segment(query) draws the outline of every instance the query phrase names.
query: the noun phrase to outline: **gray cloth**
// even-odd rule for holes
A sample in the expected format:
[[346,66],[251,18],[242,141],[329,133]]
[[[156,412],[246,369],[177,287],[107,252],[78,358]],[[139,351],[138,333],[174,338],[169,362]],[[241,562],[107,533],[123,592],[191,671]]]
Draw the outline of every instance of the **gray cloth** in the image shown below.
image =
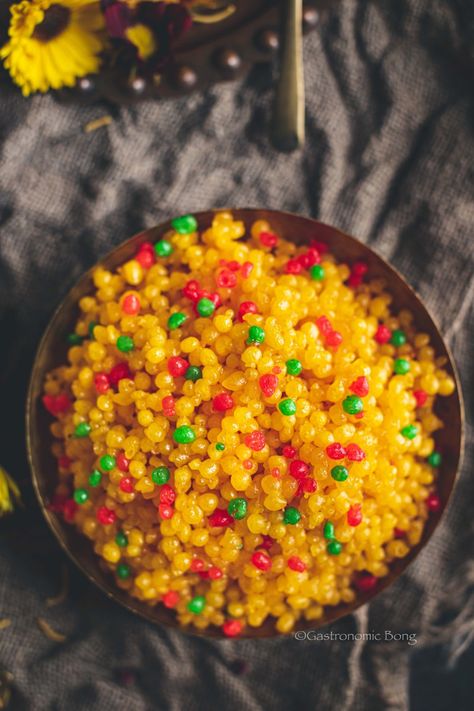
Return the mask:
[[[266,641],[213,642],[150,626],[106,600],[71,568],[72,590],[66,602],[48,610],[44,600],[57,592],[63,556],[34,505],[21,436],[25,388],[35,344],[52,310],[77,277],[101,255],[137,231],[173,215],[216,206],[260,206],[286,209],[312,215],[354,234],[390,260],[421,293],[453,349],[462,374],[467,404],[474,389],[468,365],[472,360],[472,309],[473,141],[472,48],[474,7],[469,0],[375,0],[337,4],[324,28],[305,39],[307,98],[307,142],[304,152],[285,157],[268,146],[266,124],[273,94],[271,68],[259,66],[241,83],[223,85],[185,99],[112,110],[114,121],[109,127],[85,134],[84,124],[110,111],[109,107],[62,106],[51,97],[3,96],[0,109],[1,165],[0,171],[1,437],[1,460],[23,485],[27,511],[0,525],[0,618],[11,618],[12,625],[0,632],[0,665],[15,676],[13,708],[50,710],[247,709],[429,709],[471,708],[474,623],[474,568],[468,556],[473,547],[473,483],[468,455],[452,503],[433,539],[400,581],[357,614],[329,627],[328,632],[417,633],[417,645],[394,641],[297,641],[291,638]],[[39,615],[68,636],[64,645],[48,641],[35,624]],[[468,441],[472,441],[472,421],[468,420]]]

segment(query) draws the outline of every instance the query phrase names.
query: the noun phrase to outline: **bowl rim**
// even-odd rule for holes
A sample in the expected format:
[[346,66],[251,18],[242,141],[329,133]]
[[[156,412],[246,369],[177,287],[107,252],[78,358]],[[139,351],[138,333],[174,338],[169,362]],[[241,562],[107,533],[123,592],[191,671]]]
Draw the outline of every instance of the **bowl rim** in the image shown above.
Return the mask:
[[[351,614],[383,592],[400,578],[429,542],[450,502],[462,468],[465,445],[465,410],[460,377],[450,346],[445,340],[436,320],[416,290],[392,264],[371,247],[336,227],[306,215],[278,209],[245,207],[221,207],[191,213],[199,220],[226,211],[231,212],[237,220],[243,213],[255,220],[281,215],[290,220],[296,219],[310,222],[315,229],[322,228],[331,231],[359,248],[367,250],[383,268],[393,273],[402,282],[410,297],[417,301],[436,331],[448,357],[448,362],[456,387],[451,397],[456,397],[459,417],[459,445],[449,488],[445,500],[438,511],[429,515],[434,521],[430,528],[425,524],[420,542],[411,547],[407,555],[389,564],[390,572],[379,579],[375,589],[357,594],[354,601],[333,606],[323,605],[324,612],[321,618],[314,620],[299,620],[292,631],[284,634],[276,630],[272,619],[272,631],[257,632],[263,628],[252,628],[257,633],[240,635],[237,639],[261,639],[290,636],[301,630],[317,630],[333,623]],[[90,582],[109,598],[139,617],[157,626],[163,625],[193,636],[221,639],[227,639],[218,627],[212,625],[202,630],[190,625],[183,626],[176,621],[159,620],[150,615],[160,604],[150,605],[140,601],[114,585],[112,578],[109,584],[99,579],[94,572],[79,560],[67,543],[62,530],[63,524],[57,515],[48,510],[48,504],[40,487],[39,467],[33,445],[33,427],[36,423],[35,400],[35,385],[40,374],[40,357],[54,332],[55,323],[72,294],[91,278],[94,270],[99,266],[109,262],[126,247],[131,247],[144,241],[155,233],[160,235],[170,230],[173,217],[136,233],[105,253],[73,283],[51,314],[36,348],[27,390],[25,419],[27,456],[37,500],[48,525],[63,550]],[[86,537],[74,528],[75,533],[92,545]],[[92,551],[98,567],[101,559]],[[399,569],[394,572],[394,562]]]

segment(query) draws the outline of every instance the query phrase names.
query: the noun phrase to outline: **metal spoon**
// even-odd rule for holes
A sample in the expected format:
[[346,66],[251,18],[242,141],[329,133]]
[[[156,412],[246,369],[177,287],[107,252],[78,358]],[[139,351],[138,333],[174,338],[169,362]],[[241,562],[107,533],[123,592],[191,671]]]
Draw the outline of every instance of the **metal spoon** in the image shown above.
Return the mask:
[[282,36],[283,44],[281,56],[281,69],[277,85],[271,133],[272,142],[277,149],[286,152],[290,152],[303,146],[305,130],[304,121],[305,102],[304,93],[304,78],[302,44],[302,0],[285,0],[283,9],[282,22]]

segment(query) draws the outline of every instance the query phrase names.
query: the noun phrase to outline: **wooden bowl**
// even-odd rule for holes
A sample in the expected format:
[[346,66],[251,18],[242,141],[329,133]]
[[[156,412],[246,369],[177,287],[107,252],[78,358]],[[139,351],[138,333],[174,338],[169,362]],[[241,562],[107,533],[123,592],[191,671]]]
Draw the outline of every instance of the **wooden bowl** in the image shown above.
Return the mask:
[[[354,611],[396,580],[427,543],[439,522],[454,485],[462,451],[463,437],[463,415],[461,389],[451,354],[432,318],[418,296],[397,271],[365,245],[335,228],[306,217],[284,212],[261,209],[236,209],[231,211],[236,219],[243,221],[248,229],[256,219],[267,219],[274,230],[284,238],[303,244],[315,238],[327,242],[331,251],[339,261],[350,262],[363,259],[369,266],[371,276],[385,278],[393,297],[396,309],[408,309],[413,313],[417,330],[428,333],[437,356],[444,356],[447,360],[446,369],[458,386],[450,397],[437,398],[435,410],[446,426],[436,434],[437,448],[443,452],[443,461],[438,473],[438,490],[441,501],[440,511],[431,513],[426,523],[421,541],[402,559],[398,559],[391,564],[390,573],[380,580],[375,590],[359,594],[352,603],[325,608],[324,616],[318,621],[299,621],[298,629],[315,629],[334,621]],[[152,607],[133,598],[117,587],[111,574],[94,552],[90,541],[47,508],[57,480],[56,463],[50,452],[52,437],[49,430],[50,420],[41,403],[41,396],[46,373],[66,360],[67,347],[64,335],[72,330],[78,314],[77,304],[80,298],[93,292],[91,269],[73,287],[54,314],[40,343],[33,366],[27,401],[26,425],[28,454],[36,492],[46,520],[64,550],[89,579],[111,598],[151,622],[179,628],[173,612],[160,605]],[[100,262],[105,268],[113,270],[133,255],[143,241],[156,241],[171,228],[168,221],[157,226],[139,233],[105,256]],[[244,637],[268,637],[277,634],[272,620],[267,620],[261,628],[248,628]],[[216,211],[206,211],[195,214],[200,230],[209,227]],[[214,626],[201,632],[190,628],[180,628],[186,631],[211,637],[222,637],[222,631]]]

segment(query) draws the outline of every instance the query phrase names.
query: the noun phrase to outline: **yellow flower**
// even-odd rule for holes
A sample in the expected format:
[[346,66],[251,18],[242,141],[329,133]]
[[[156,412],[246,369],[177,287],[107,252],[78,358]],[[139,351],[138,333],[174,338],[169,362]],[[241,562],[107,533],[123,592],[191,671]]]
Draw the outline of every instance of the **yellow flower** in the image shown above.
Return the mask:
[[3,467],[0,466],[0,516],[13,510],[12,496],[18,502],[20,502],[20,492],[16,484]]
[[61,0],[57,3],[52,0],[23,0],[11,7],[11,18],[9,30],[9,40],[0,50],[0,56],[13,79],[21,88],[25,96],[37,91],[44,92],[51,88],[56,89],[66,86],[73,86],[78,78],[98,71],[100,64],[100,54],[104,48],[105,43],[103,31],[104,21],[98,0]]

